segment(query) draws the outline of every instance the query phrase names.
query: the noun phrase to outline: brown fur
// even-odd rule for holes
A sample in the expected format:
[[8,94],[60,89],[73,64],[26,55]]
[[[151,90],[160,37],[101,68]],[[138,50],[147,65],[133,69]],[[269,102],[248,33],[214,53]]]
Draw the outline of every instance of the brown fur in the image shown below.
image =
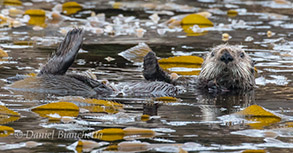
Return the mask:
[[[223,44],[225,45],[220,45],[213,48],[211,52],[207,54],[207,55],[202,65],[202,69],[199,78],[199,86],[204,88],[207,87],[207,88],[214,87],[224,89],[242,89],[247,90],[251,89],[255,86],[254,69],[253,62],[249,55],[244,52],[241,48],[234,46]],[[227,64],[221,60],[221,58],[225,52],[230,54],[233,58],[233,60],[227,63]]]

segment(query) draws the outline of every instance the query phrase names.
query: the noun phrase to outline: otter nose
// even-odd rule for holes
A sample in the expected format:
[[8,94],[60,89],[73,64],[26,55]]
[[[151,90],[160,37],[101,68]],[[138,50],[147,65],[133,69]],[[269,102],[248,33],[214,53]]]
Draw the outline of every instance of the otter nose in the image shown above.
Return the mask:
[[226,52],[221,56],[220,60],[226,63],[227,64],[232,61],[234,60],[230,53]]

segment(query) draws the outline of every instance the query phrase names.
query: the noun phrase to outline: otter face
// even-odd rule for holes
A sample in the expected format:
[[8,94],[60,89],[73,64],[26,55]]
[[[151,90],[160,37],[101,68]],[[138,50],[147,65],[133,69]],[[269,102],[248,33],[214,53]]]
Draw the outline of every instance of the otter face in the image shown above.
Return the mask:
[[247,54],[240,48],[235,46],[225,45],[220,45],[214,48],[213,48],[211,52],[207,54],[206,58],[202,65],[202,69],[199,78],[202,81],[208,82],[209,81],[214,81],[216,85],[229,89],[233,88],[246,89],[250,89],[254,86],[255,82],[254,77],[254,71],[253,62],[248,54]]

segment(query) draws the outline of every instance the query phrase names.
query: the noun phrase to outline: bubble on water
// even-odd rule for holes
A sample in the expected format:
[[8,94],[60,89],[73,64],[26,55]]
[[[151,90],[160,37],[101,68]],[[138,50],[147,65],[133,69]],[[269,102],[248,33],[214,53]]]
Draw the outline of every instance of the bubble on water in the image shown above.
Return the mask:
[[40,31],[44,29],[43,27],[38,26],[34,26],[32,29],[35,31]]
[[255,39],[251,36],[247,36],[244,41],[249,42],[253,41]]
[[157,33],[161,36],[162,36],[166,33],[166,29],[157,29]]

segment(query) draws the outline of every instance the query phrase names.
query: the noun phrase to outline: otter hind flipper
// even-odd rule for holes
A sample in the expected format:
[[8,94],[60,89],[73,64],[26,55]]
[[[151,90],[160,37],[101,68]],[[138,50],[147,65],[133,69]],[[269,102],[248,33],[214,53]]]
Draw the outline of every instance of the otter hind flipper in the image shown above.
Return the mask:
[[150,51],[144,58],[143,69],[143,76],[144,76],[146,80],[155,81],[164,81],[168,83],[172,83],[170,82],[172,81],[170,77],[159,65],[158,61],[154,52]]
[[41,70],[38,75],[46,74],[61,75],[65,74],[68,69],[72,64],[73,63],[82,44],[84,32],[84,30],[80,29],[74,29],[70,31],[69,31],[64,39],[57,49],[56,53],[53,56]]

